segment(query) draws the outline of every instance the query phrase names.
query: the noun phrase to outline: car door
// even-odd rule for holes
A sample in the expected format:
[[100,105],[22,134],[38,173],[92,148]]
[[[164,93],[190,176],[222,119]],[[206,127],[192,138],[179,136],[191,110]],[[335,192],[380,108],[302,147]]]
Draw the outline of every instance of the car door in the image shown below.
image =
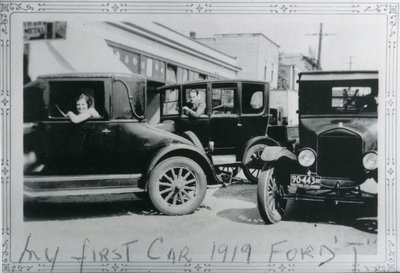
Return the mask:
[[[49,143],[48,148],[48,169],[50,173],[71,174],[97,173],[102,170],[102,164],[98,159],[100,158],[102,151],[99,147],[98,140],[99,131],[103,130],[107,114],[103,106],[106,104],[105,87],[105,83],[103,79],[89,78],[69,79],[62,78],[49,80],[48,98],[47,96],[49,114],[48,119],[43,122],[46,138],[46,143]],[[78,123],[74,123],[64,114],[70,111],[74,113],[76,106],[76,100],[83,94],[89,96],[92,101],[90,106],[96,109],[100,116],[97,118],[90,118],[84,121]]]
[[194,93],[197,94],[198,104],[201,104],[204,109],[200,115],[196,117],[188,115],[183,111],[181,111],[179,125],[177,123],[179,132],[191,131],[194,132],[201,142],[204,147],[208,147],[209,133],[209,118],[207,104],[207,83],[199,83],[195,84],[183,85],[181,95],[182,107],[191,107],[190,97],[190,93]]
[[262,83],[246,82],[242,82],[240,86],[241,100],[241,112],[240,121],[242,125],[242,133],[241,137],[243,142],[257,136],[264,136],[266,132],[268,120],[268,85]]
[[242,129],[242,125],[239,121],[238,92],[237,83],[228,82],[226,83],[219,83],[211,83],[211,104],[212,106],[210,116],[210,140],[214,142],[215,154],[226,153],[233,152],[238,145],[240,145],[240,137]]

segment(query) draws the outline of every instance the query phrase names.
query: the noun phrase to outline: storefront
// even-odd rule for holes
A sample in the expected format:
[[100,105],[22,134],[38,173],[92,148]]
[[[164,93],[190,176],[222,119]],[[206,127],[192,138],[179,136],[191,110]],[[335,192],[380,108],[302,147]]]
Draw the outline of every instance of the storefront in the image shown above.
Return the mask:
[[237,59],[210,48],[161,24],[151,23],[146,25],[127,22],[67,22],[28,22],[24,23],[25,35],[25,53],[26,64],[24,72],[27,79],[34,79],[39,75],[43,74],[69,72],[116,72],[141,74],[147,78],[148,94],[148,116],[151,123],[159,122],[159,99],[156,88],[165,84],[200,79],[225,78],[236,78],[240,69],[237,64]]

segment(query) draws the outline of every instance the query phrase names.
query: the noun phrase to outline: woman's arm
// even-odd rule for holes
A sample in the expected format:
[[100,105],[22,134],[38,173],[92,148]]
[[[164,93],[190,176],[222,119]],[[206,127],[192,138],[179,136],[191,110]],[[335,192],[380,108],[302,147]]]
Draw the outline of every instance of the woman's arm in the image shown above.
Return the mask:
[[70,111],[67,114],[71,121],[76,124],[84,121],[91,117],[91,113],[87,111],[83,113],[77,115]]

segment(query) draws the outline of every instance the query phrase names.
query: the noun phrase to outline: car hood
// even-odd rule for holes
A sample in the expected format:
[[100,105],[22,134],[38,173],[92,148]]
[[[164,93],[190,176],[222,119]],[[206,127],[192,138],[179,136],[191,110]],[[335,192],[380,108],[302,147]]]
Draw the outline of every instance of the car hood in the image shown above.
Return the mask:
[[302,139],[307,138],[314,139],[314,144],[315,144],[316,138],[322,134],[327,134],[334,135],[335,132],[346,131],[346,130],[356,134],[362,139],[363,147],[363,152],[366,152],[370,150],[377,150],[377,118],[359,118],[314,118],[302,119],[300,122],[303,135]]

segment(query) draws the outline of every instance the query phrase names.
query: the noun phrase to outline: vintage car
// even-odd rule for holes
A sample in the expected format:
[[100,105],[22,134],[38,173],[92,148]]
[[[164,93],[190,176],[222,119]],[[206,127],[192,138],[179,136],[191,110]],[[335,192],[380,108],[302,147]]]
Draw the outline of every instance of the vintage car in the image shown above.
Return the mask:
[[299,73],[299,145],[294,153],[284,148],[275,148],[271,147],[264,150],[261,157],[266,162],[261,173],[258,185],[258,207],[263,220],[267,223],[275,223],[281,220],[286,208],[287,200],[329,201],[335,205],[341,202],[354,203],[362,203],[368,200],[376,200],[376,191],[364,191],[362,187],[366,181],[376,185],[373,181],[377,182],[377,130],[378,86],[378,71],[320,71]]
[[[279,146],[281,142],[268,136],[269,106],[269,86],[267,82],[244,80],[220,80],[204,80],[167,85],[159,88],[161,107],[160,105],[161,122],[158,127],[183,136],[189,139],[199,147],[205,150],[212,160],[217,169],[223,172],[229,172],[236,175],[240,166],[243,168],[243,172],[250,182],[257,183],[263,162],[259,157],[266,146]],[[195,91],[200,104],[204,105],[201,113],[195,116],[187,115],[183,108],[190,104],[190,95]]]
[[[207,185],[207,178],[209,183],[217,182],[217,178],[213,165],[205,153],[183,137],[149,126],[146,122],[145,114],[146,96],[146,79],[135,74],[95,73],[73,73],[41,76],[35,81],[24,86],[24,193],[25,201],[52,201],[60,197],[73,201],[98,197],[113,195],[133,196],[136,191],[147,191],[151,201],[158,210],[169,215],[181,215],[193,212],[201,203],[205,196]],[[98,113],[97,117],[92,117],[84,121],[75,123],[65,114],[69,111],[74,112],[77,107],[77,98],[83,93],[92,99],[94,108]]]

